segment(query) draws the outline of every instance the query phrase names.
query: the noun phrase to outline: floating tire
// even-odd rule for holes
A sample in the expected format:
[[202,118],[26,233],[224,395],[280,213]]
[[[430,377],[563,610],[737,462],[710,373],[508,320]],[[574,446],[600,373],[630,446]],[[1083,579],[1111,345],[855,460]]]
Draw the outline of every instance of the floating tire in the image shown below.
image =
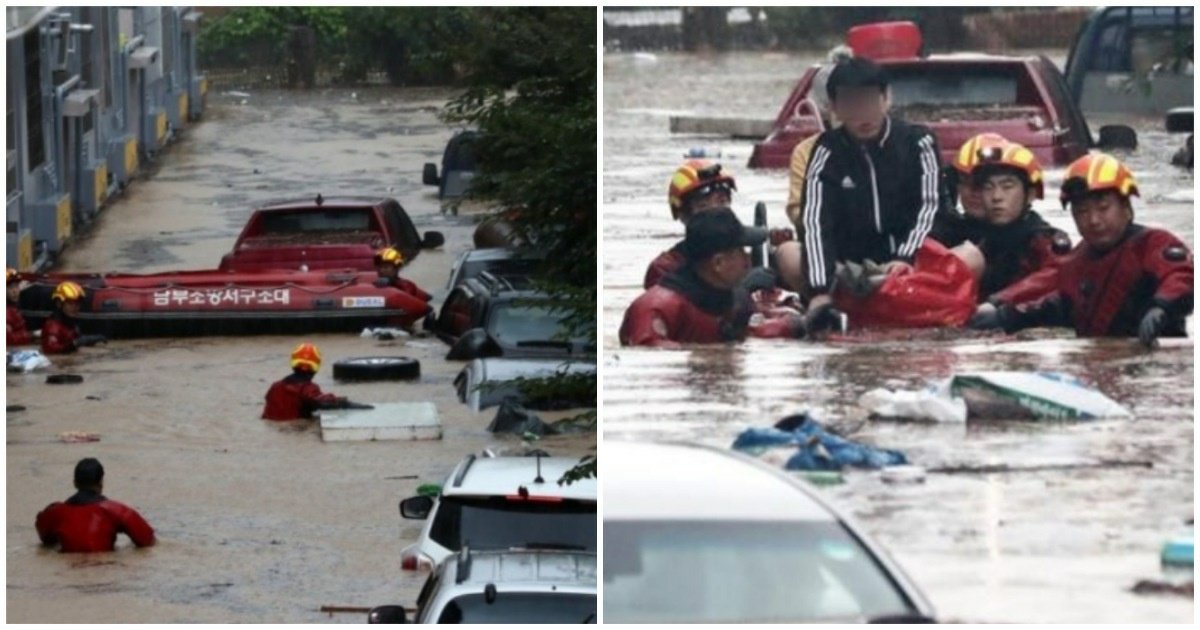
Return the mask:
[[420,377],[420,364],[418,360],[405,357],[358,357],[335,362],[333,368],[333,378],[337,380],[354,380],[361,381],[384,380],[414,380]]

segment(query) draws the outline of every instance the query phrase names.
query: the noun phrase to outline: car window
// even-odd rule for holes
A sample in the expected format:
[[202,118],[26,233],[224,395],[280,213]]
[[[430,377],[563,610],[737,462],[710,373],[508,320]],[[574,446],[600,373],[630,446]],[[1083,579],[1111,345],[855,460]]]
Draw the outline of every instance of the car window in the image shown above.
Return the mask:
[[594,501],[567,500],[533,501],[500,497],[466,497],[442,496],[429,536],[440,545],[452,551],[460,550],[465,543],[472,549],[506,549],[514,547],[547,548],[590,551],[596,551],[596,505]]
[[913,613],[912,605],[877,561],[839,522],[606,521],[604,553],[604,613],[606,622],[674,623],[678,622],[731,623],[845,621],[867,619],[883,615]]
[[534,259],[520,258],[510,258],[490,261],[475,260],[464,263],[455,280],[459,284],[469,279],[476,278],[484,271],[488,271],[494,275],[503,277],[512,284],[518,286],[526,286],[528,282],[523,282],[516,277],[533,276],[536,272],[540,261]]
[[563,328],[562,321],[564,316],[562,311],[553,311],[549,305],[527,304],[516,302],[504,302],[496,305],[492,310],[487,325],[487,330],[492,337],[504,345],[518,346],[525,342],[558,340]]
[[923,64],[918,68],[897,68],[891,71],[891,88],[894,107],[902,108],[918,105],[991,107],[1018,104],[1019,75],[1024,71],[1014,66],[982,67],[975,65],[937,64]]
[[560,593],[520,593],[504,592],[501,586],[492,603],[487,602],[483,593],[477,593],[460,596],[448,602],[436,623],[484,623],[488,624],[501,623],[523,624],[536,623],[560,623],[565,624],[596,623],[596,596],[592,594]]
[[261,219],[259,234],[263,236],[278,236],[314,232],[363,231],[378,231],[378,227],[373,224],[370,209],[336,209],[338,210],[318,211],[310,210],[283,213],[275,212],[264,214]]
[[399,250],[408,258],[413,257],[420,248],[421,238],[416,228],[407,214],[397,203],[389,202],[383,206],[385,219],[388,223],[391,234],[395,240],[393,244]]

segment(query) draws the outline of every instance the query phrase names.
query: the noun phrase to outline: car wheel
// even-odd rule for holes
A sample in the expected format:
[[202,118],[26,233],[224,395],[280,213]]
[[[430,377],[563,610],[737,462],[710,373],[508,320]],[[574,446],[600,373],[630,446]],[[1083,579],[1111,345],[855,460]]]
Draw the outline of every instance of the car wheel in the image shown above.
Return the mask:
[[420,377],[420,364],[418,360],[405,357],[358,357],[335,362],[333,368],[333,376],[335,380],[413,380]]

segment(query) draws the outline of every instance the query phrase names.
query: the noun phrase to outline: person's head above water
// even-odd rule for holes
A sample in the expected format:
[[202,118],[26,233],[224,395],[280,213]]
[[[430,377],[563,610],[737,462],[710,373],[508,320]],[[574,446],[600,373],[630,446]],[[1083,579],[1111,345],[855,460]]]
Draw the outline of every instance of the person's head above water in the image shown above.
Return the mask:
[[865,58],[855,57],[838,62],[834,67],[826,84],[826,89],[833,112],[842,125],[854,139],[865,142],[879,138],[884,131],[890,100],[888,89],[888,78],[885,70],[877,64]]
[[1093,153],[1080,158],[1068,166],[1061,189],[1060,199],[1064,207],[1069,207],[1074,220],[1083,240],[1091,247],[1103,251],[1118,243],[1133,220],[1132,196],[1139,195],[1138,186],[1130,169],[1111,155],[1100,153]]
[[688,222],[683,251],[689,265],[693,267],[701,278],[717,288],[731,289],[737,285],[749,270],[749,256],[745,248],[761,245],[769,237],[765,229],[744,226],[730,208],[723,207],[698,214]]
[[684,162],[673,174],[669,184],[668,199],[672,213],[672,217],[686,224],[695,214],[719,208],[728,207],[732,199],[732,191],[736,190],[736,183],[732,175],[722,171],[722,165],[705,160],[693,159]]
[[98,492],[102,489],[104,474],[104,469],[101,463],[95,458],[83,458],[78,462],[74,470],[74,486],[80,490],[93,490]]
[[1008,225],[1018,220],[1031,207],[1033,200],[1043,198],[1043,172],[1033,152],[1021,144],[1010,142],[983,145],[978,151],[976,163],[971,173],[972,184],[979,189],[985,213],[984,219],[995,226]]

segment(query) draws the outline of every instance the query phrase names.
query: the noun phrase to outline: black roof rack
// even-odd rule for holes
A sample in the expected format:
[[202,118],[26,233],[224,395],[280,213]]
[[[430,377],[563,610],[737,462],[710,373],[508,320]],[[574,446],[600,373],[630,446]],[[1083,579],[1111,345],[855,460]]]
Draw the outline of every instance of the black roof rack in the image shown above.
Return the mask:
[[461,487],[465,477],[471,466],[477,457],[473,453],[468,455],[462,468],[453,480],[452,487]]

